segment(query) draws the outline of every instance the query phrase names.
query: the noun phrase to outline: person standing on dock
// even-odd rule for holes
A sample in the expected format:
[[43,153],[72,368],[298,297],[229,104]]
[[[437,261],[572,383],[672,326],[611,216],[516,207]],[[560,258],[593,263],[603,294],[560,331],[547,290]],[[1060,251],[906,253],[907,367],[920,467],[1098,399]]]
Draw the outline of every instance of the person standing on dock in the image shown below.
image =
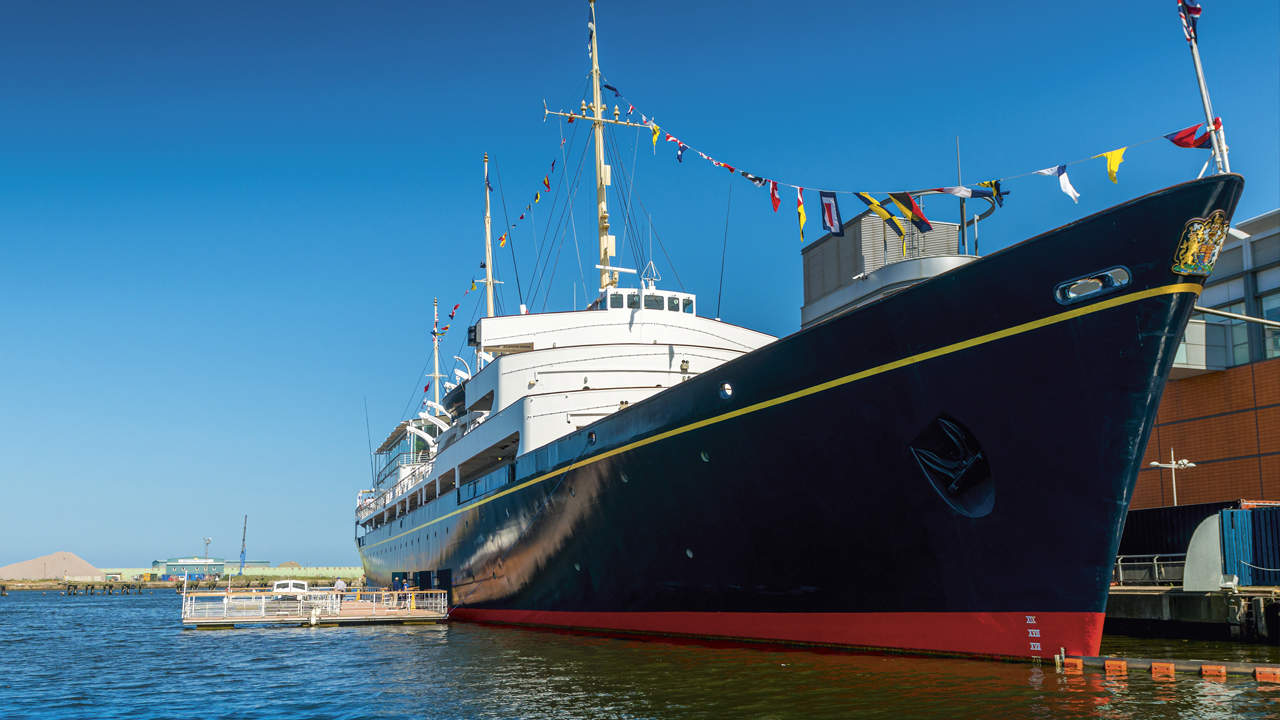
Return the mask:
[[333,585],[333,590],[336,596],[336,602],[340,612],[340,610],[345,592],[347,588],[345,581],[340,577],[336,578]]

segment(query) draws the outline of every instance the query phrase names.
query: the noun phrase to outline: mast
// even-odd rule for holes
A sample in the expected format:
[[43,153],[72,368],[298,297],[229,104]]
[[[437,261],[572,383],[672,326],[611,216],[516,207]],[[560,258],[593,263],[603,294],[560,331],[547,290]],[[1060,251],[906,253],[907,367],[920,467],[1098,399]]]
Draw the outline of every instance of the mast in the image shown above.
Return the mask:
[[[1191,53],[1196,74],[1206,120],[1206,128],[1209,132],[1212,145],[1213,155],[1218,173],[1230,172],[1225,136],[1222,129],[1214,129],[1213,113],[1198,49],[1198,33],[1192,29],[1187,38]],[[1180,7],[1180,12],[1186,11]]]
[[240,556],[240,565],[237,575],[242,576],[246,561],[246,550],[247,528],[247,513],[244,517],[244,523],[242,529],[242,546]]
[[440,397],[439,349],[438,316],[438,298],[433,298],[433,330],[432,334],[433,344],[433,371],[430,376],[432,377],[433,399],[436,405],[439,405]]
[[[966,205],[965,200],[962,196],[959,201],[960,207],[959,239],[961,252],[968,254],[968,249],[966,231]],[[956,139],[957,181],[957,185],[963,186],[961,168],[959,139],[957,134]]]
[[617,285],[618,273],[609,269],[612,265],[611,260],[615,253],[614,236],[609,234],[609,218],[607,206],[606,189],[610,182],[610,168],[604,162],[603,130],[604,126],[603,115],[604,107],[602,102],[595,13],[595,0],[588,0],[590,13],[590,31],[591,77],[593,97],[593,133],[595,150],[596,179],[598,218],[600,280],[600,290]]
[[611,183],[611,168],[604,161],[603,129],[606,124],[626,127],[651,129],[651,125],[632,122],[620,119],[619,108],[615,104],[611,120],[604,117],[605,107],[602,100],[595,15],[595,0],[589,0],[589,17],[588,22],[591,65],[592,102],[589,116],[587,102],[582,101],[580,113],[548,110],[544,99],[544,120],[553,115],[574,121],[591,118],[593,122],[593,137],[595,148],[599,250],[597,267],[600,271],[600,290],[618,285],[618,270],[611,263],[616,253],[614,236],[609,233],[610,226],[606,194],[606,189]]
[[494,317],[494,301],[492,265],[491,223],[490,206],[490,185],[488,175],[488,154],[484,152],[485,207],[484,224],[485,234],[485,270],[486,302],[487,317]]

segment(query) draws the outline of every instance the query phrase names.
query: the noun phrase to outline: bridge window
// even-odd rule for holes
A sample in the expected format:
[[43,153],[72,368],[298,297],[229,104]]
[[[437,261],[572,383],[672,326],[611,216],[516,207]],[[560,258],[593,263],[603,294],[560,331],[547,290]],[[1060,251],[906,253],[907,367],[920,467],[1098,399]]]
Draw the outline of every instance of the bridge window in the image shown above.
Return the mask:
[[668,303],[667,308],[670,311],[679,311],[680,307],[680,299],[674,296],[669,296],[667,303]]
[[694,312],[694,302],[692,298],[683,298],[683,312],[691,314]]
[[610,297],[610,308],[623,308],[623,297],[621,293],[613,293]]
[[644,297],[644,305],[645,309],[655,309],[659,310],[663,309],[663,295],[646,294]]
[[639,309],[639,298],[637,294],[632,293],[627,295],[627,309]]

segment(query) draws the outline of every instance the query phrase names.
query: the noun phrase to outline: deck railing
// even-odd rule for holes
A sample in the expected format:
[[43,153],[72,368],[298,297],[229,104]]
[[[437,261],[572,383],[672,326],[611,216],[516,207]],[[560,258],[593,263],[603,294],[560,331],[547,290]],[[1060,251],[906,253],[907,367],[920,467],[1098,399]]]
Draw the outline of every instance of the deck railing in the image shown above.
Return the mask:
[[235,589],[216,591],[192,591],[183,594],[182,620],[261,620],[274,617],[291,620],[301,617],[319,620],[345,615],[357,614],[370,617],[397,615],[407,612],[447,615],[447,592],[443,590],[372,591],[366,590],[336,591],[328,588],[311,590],[303,593],[278,592],[268,589]]
[[1165,554],[1163,555],[1142,555],[1118,556],[1113,569],[1113,583],[1119,585],[1161,585],[1178,584],[1182,582],[1186,554]]

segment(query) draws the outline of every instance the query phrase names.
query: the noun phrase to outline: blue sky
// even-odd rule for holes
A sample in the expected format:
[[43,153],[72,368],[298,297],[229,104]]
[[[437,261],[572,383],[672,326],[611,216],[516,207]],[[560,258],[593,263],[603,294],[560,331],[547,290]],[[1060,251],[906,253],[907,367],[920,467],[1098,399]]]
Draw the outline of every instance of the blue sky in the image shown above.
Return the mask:
[[[536,189],[565,132],[579,131],[568,165],[575,168],[585,129],[542,121],[541,106],[577,107],[586,83],[585,3],[237,3],[195,4],[8,3],[0,44],[0,482],[5,508],[0,564],[67,549],[101,566],[133,566],[198,549],[209,534],[214,555],[236,557],[242,514],[250,514],[249,556],[279,562],[355,564],[351,519],[355,492],[368,484],[364,397],[377,443],[421,394],[420,370],[429,353],[430,299],[463,304],[444,356],[457,353],[481,294],[464,292],[483,257],[481,154],[489,152],[512,218]],[[599,8],[602,67],[608,80],[683,141],[753,173],[814,188],[881,191],[954,184],[957,135],[967,181],[1010,176],[1136,143],[1204,120],[1172,0],[1113,4],[1089,10],[1063,3],[836,3],[802,8],[775,3],[605,2]],[[699,293],[702,314],[713,314],[731,184],[723,319],[780,335],[799,327],[801,265],[792,196],[775,215],[764,192],[691,156],[678,166],[670,146],[624,130],[616,136],[622,163],[687,289]],[[1248,180],[1237,219],[1280,207],[1280,7],[1273,2],[1205,2],[1200,41],[1216,112],[1226,123],[1232,166]],[[1008,206],[980,228],[987,252],[1196,174],[1206,155],[1161,141],[1131,149],[1113,186],[1100,159],[1069,169],[1081,201],[1073,205],[1049,177],[1011,180]],[[570,229],[534,308],[564,309],[583,292]],[[594,249],[589,158],[573,216],[589,283]],[[537,242],[525,223],[511,244],[528,294]],[[518,304],[510,253],[496,262],[506,308]],[[924,209],[934,219],[955,220],[955,203],[929,198]],[[820,236],[816,194],[810,194],[808,238]],[[676,275],[657,251],[666,287]]]

